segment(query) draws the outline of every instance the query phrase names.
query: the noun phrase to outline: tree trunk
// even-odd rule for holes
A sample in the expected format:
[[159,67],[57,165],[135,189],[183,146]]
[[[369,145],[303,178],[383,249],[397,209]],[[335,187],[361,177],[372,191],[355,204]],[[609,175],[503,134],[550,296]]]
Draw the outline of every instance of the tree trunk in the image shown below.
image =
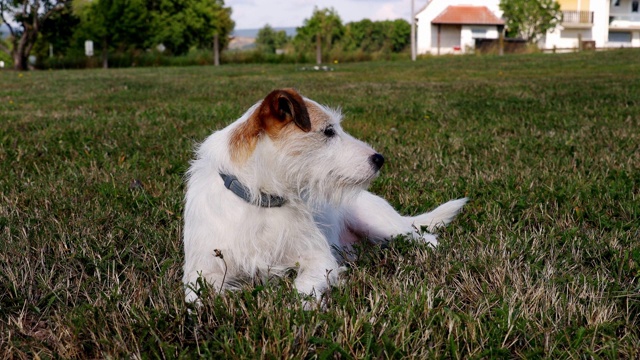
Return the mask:
[[219,36],[220,35],[216,34],[214,36],[214,66],[219,66],[220,64],[220,60],[219,41]]
[[12,58],[13,58],[14,65],[14,69],[17,71],[27,71],[28,69],[27,63],[28,61],[27,57],[24,56],[17,51],[14,51]]
[[322,58],[321,39],[321,35],[318,33],[316,37],[316,62],[319,66],[322,62]]
[[102,66],[105,70],[106,69],[109,67],[108,64],[108,47],[106,38],[104,38],[102,44],[102,52],[101,57],[102,55]]
[[14,42],[14,47],[12,51],[12,56],[14,63],[14,69],[18,71],[25,71],[29,70],[28,65],[28,54],[27,50],[31,49],[26,46],[29,36],[28,31],[24,31],[18,41]]

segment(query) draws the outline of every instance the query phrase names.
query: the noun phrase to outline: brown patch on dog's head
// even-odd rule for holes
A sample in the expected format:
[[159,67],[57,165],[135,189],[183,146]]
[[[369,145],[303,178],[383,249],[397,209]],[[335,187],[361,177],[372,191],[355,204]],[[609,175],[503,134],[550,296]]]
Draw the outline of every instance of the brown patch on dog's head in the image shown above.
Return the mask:
[[308,111],[304,101],[298,92],[293,89],[282,89],[275,90],[268,94],[254,113],[231,134],[230,143],[231,156],[233,161],[242,161],[247,159],[254,150],[260,136],[266,134],[274,139],[279,137],[283,128],[293,122],[302,131],[307,132],[311,130],[311,123]]

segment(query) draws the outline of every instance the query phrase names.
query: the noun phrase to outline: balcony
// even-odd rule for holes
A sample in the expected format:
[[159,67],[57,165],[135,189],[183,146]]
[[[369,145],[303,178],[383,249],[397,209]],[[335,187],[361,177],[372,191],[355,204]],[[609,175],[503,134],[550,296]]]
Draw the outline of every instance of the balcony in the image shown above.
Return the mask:
[[636,13],[630,14],[629,13],[623,14],[611,13],[609,19],[609,28],[612,29],[635,30],[640,29],[640,15]]
[[594,13],[591,11],[563,11],[563,22],[562,20],[563,25],[576,25],[591,26],[593,23]]
[[637,14],[621,14],[611,13],[610,16],[610,22],[616,21],[635,22],[640,22],[640,15],[636,13]]

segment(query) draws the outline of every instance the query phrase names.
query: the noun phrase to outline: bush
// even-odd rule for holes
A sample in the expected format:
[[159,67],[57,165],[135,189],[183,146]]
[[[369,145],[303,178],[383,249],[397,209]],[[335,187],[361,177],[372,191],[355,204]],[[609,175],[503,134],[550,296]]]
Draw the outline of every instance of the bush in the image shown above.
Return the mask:
[[[144,67],[213,65],[214,59],[212,50],[191,50],[186,55],[176,56],[166,55],[156,51],[145,51],[123,52],[109,54],[108,60],[110,68]],[[315,62],[315,52],[302,52],[283,54],[266,53],[258,49],[241,51],[225,51],[221,53],[221,63],[234,64],[266,63],[273,64],[309,64]],[[375,60],[395,60],[408,58],[408,52],[395,53],[388,51],[366,52],[361,49],[353,51],[346,51],[340,48],[335,48],[323,55],[324,64],[338,62],[342,63],[370,61]],[[91,58],[80,53],[60,57],[38,59],[36,69],[69,69],[98,68],[102,66],[101,54],[97,54]]]
[[[140,52],[125,52],[109,54],[108,59],[109,68],[145,67],[207,65],[213,64],[213,55],[211,51],[205,51],[197,50],[181,56],[168,56],[156,51]],[[98,68],[102,66],[102,61],[100,53],[92,57],[88,57],[82,54],[73,54],[63,57],[45,58],[37,62],[36,67],[40,69],[67,69]]]

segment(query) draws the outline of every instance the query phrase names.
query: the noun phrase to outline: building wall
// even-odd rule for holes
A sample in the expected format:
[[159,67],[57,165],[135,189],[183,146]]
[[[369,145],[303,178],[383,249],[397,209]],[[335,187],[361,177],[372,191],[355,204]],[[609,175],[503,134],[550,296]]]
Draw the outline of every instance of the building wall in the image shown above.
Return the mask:
[[[591,40],[595,41],[597,47],[603,47],[607,46],[609,26],[609,3],[616,0],[558,0],[562,11],[589,11],[593,12],[593,24],[589,26],[582,25],[578,26],[571,24],[562,24],[546,34],[545,39],[540,45],[544,48],[576,48],[579,46],[578,41],[578,34],[582,34],[582,40]],[[630,0],[620,0],[624,2]]]
[[[560,5],[562,10],[573,11],[589,11],[590,7],[590,0],[556,0]],[[598,0],[594,0],[594,2],[600,1]]]
[[[440,42],[440,48],[439,53],[440,55],[449,54],[461,53],[461,26],[457,25],[441,25]],[[431,25],[432,29],[431,34],[432,39],[431,40],[432,45],[431,54],[438,54],[438,25]]]
[[498,30],[496,26],[470,25],[462,25],[461,30],[460,39],[462,52],[467,52],[467,50],[475,48],[475,39],[478,38],[496,39],[499,38],[499,34]]
[[[441,25],[440,32],[440,47],[439,54],[459,54],[467,52],[475,47],[475,38],[484,38],[495,39],[499,37],[499,33],[496,26],[476,25]],[[430,54],[438,54],[438,25],[431,25],[431,42],[432,46]]]
[[607,43],[608,34],[609,30],[609,13],[610,15],[609,6],[610,0],[591,0],[589,10],[594,12],[594,21],[592,29],[592,33],[593,39],[596,43],[596,47],[605,47]]

